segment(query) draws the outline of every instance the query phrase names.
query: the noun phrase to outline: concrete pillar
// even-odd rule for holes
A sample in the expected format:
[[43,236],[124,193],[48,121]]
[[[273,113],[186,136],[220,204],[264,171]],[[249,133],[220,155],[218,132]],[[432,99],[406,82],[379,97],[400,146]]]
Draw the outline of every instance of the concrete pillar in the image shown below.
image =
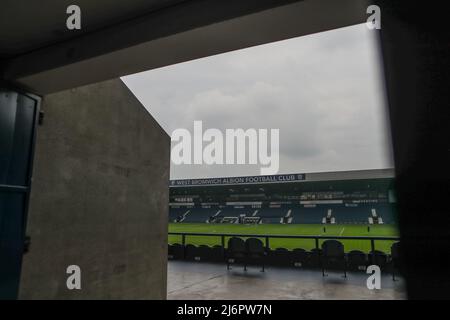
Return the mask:
[[[31,245],[23,260],[19,298],[24,299],[166,299],[168,193],[170,150],[170,138],[121,81],[116,79],[44,96],[42,108],[45,113],[44,122],[38,129],[27,233],[31,238]],[[81,269],[81,290],[69,290],[65,284],[69,275],[65,272],[69,265],[78,265]]]

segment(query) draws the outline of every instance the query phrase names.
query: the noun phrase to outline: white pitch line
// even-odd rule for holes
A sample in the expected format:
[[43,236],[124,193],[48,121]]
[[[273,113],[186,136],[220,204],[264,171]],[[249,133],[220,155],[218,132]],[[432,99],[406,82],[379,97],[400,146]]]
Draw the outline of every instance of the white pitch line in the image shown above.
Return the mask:
[[341,236],[343,232],[345,229],[345,228],[344,226],[341,230],[340,234],[338,235]]

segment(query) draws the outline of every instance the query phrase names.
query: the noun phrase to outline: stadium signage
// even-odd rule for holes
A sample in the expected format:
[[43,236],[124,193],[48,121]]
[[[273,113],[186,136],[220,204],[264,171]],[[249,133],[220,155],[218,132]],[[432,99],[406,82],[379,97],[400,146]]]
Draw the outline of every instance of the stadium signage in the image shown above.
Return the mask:
[[216,178],[194,179],[172,180],[170,182],[170,186],[178,186],[182,187],[187,186],[197,186],[220,185],[252,184],[275,183],[297,182],[305,180],[305,174],[283,174],[285,175],[255,176],[234,177]]

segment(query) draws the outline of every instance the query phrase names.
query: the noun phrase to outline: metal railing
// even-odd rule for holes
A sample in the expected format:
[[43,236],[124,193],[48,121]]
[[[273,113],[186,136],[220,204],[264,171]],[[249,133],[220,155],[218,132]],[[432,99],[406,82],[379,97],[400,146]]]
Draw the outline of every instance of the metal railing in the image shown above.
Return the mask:
[[225,248],[226,238],[236,237],[243,238],[256,238],[265,239],[265,244],[266,250],[270,250],[270,238],[283,239],[310,239],[315,241],[315,245],[316,249],[321,249],[319,244],[320,240],[363,240],[370,241],[371,245],[371,251],[375,251],[375,241],[398,241],[401,239],[396,236],[339,236],[317,235],[271,235],[251,234],[209,233],[202,233],[180,232],[169,232],[168,235],[176,235],[181,236],[182,240],[182,245],[185,246],[186,244],[186,236],[199,236],[220,237],[221,241],[222,247]]

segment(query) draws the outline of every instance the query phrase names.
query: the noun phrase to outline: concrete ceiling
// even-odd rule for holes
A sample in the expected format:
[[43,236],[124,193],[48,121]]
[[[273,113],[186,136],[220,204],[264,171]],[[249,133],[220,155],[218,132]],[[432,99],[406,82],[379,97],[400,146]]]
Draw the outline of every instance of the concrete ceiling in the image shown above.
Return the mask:
[[[76,0],[41,0],[37,1],[23,0],[3,0],[0,5],[0,58],[5,58],[32,51],[42,47],[69,40],[84,34],[97,31],[108,26],[139,17],[150,12],[182,2],[187,0]],[[72,4],[76,4],[81,7],[82,19],[82,29],[73,31],[66,28],[66,8]]]
[[367,19],[367,0],[362,0],[152,0],[76,0],[82,11],[82,30],[74,32],[66,29],[66,8],[73,0],[43,0],[39,1],[17,0],[2,1],[0,13],[0,55],[0,80],[33,93],[41,95],[139,72],[234,50],[347,26],[363,22]]

